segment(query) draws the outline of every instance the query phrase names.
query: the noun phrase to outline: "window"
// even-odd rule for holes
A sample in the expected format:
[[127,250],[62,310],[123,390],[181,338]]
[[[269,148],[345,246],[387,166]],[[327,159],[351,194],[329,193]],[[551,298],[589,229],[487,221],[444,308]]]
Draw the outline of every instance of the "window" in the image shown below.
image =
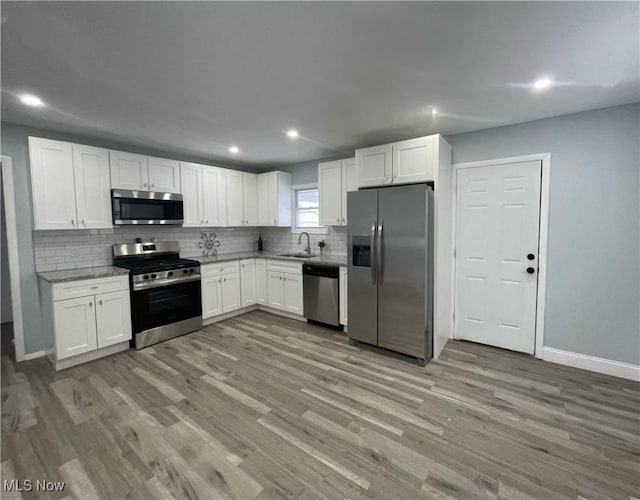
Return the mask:
[[311,184],[307,185],[293,186],[294,226],[294,230],[299,229],[314,233],[326,233],[326,227],[319,225],[319,194],[317,185]]

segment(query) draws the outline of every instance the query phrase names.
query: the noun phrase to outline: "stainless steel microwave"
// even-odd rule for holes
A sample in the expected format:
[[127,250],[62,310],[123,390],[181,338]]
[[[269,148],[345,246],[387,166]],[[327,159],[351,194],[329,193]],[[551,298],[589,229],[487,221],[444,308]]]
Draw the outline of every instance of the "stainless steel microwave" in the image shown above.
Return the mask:
[[183,221],[183,194],[132,190],[112,189],[112,204],[113,224],[118,225],[135,225],[154,224],[181,225]]

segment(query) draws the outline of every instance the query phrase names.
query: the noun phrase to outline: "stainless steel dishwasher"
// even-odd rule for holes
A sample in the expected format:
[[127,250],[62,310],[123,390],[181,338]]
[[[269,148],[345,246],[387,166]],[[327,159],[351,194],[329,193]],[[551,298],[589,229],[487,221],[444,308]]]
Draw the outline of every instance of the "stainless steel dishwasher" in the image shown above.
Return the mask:
[[305,263],[303,266],[303,281],[304,315],[309,322],[319,323],[339,329],[341,329],[339,311],[339,266]]

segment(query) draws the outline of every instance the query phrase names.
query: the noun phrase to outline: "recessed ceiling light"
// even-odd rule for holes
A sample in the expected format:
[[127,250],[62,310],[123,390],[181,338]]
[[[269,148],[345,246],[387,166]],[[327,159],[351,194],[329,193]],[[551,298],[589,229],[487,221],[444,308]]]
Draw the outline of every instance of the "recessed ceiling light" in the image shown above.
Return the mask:
[[436,115],[437,113],[437,112],[436,108],[432,107],[431,106],[431,111],[432,115]]
[[236,146],[230,146],[228,150],[232,153],[235,154],[239,152],[239,148]]
[[44,104],[42,100],[37,96],[30,94],[24,94],[20,96],[20,101],[24,104],[29,106],[38,107],[44,106]]
[[550,79],[546,78],[541,78],[543,79],[536,80],[533,84],[533,88],[536,89],[544,89],[550,87],[552,83]]
[[298,137],[299,136],[299,132],[298,131],[294,129],[291,129],[286,132],[286,133],[288,137],[294,139]]

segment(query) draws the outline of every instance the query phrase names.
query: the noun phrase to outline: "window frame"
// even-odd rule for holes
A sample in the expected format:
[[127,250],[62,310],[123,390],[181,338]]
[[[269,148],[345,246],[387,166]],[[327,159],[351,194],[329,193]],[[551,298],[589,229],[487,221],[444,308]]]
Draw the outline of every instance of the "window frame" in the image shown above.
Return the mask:
[[292,221],[291,226],[292,232],[300,233],[301,232],[306,232],[310,234],[316,234],[325,235],[329,233],[329,228],[326,226],[303,227],[297,226],[298,218],[297,195],[297,191],[308,190],[312,190],[314,189],[319,191],[318,183],[308,183],[302,184],[292,185]]

